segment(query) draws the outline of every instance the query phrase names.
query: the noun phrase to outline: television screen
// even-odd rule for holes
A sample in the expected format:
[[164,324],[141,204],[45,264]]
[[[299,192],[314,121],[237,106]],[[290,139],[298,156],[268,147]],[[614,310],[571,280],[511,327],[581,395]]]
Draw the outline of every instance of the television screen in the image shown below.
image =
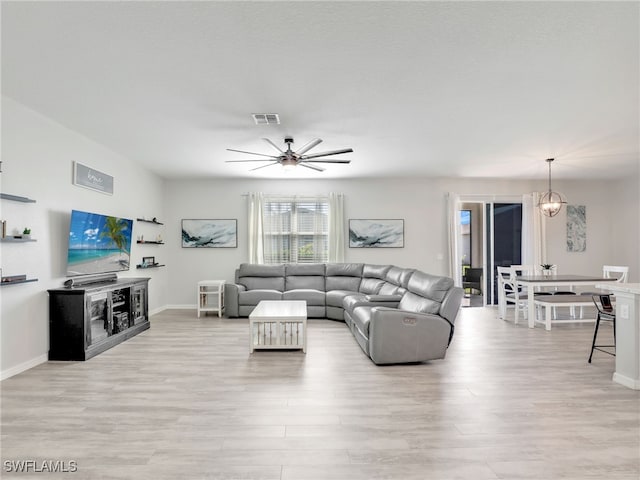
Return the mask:
[[132,230],[133,220],[80,211],[72,210],[69,235],[67,270],[67,276],[72,276],[129,270]]

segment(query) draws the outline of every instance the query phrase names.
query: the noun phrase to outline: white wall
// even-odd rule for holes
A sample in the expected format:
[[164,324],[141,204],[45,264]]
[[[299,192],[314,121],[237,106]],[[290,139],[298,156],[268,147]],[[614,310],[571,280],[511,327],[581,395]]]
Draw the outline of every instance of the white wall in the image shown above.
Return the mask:
[[[447,275],[446,192],[451,191],[461,194],[518,195],[545,188],[545,181],[456,179],[398,178],[392,179],[316,180],[232,180],[166,181],[167,243],[167,261],[171,264],[167,303],[176,306],[194,306],[196,281],[207,279],[222,279],[232,281],[235,268],[247,259],[246,198],[242,194],[251,191],[288,194],[321,194],[333,191],[345,193],[345,218],[403,218],[405,222],[405,249],[346,249],[346,262],[388,263],[413,267],[436,274]],[[640,215],[640,208],[633,182],[626,181],[582,181],[554,182],[554,187],[567,195],[571,204],[586,205],[588,229],[587,250],[584,254],[566,252],[566,211],[547,221],[548,261],[560,265],[561,271],[579,274],[592,274],[600,271],[603,263],[631,264],[631,278],[638,278],[637,238],[620,235],[613,241],[610,231],[628,230],[627,218]],[[180,249],[180,222],[181,218],[238,218],[238,249]],[[624,200],[625,215],[612,215],[609,206],[603,200],[613,190]]]
[[[65,279],[68,231],[71,209],[77,209],[127,218],[154,217],[163,218],[163,181],[155,175],[100,145],[3,96],[2,101],[2,169],[0,188],[2,192],[33,198],[38,203],[26,204],[4,200],[0,201],[0,217],[8,222],[9,232],[29,226],[37,243],[0,243],[0,256],[3,275],[26,274],[30,277],[39,278],[38,282],[0,287],[0,376],[5,378],[46,360],[48,349],[48,302],[47,289],[61,287]],[[115,177],[114,195],[107,195],[72,185],[72,164],[74,160]],[[162,269],[145,270],[143,275],[133,267],[119,276],[150,276],[150,308],[157,309],[166,303],[167,272]],[[140,246],[133,244],[132,249],[132,264],[139,263],[142,256],[152,255],[162,261],[162,247]],[[134,236],[142,233],[138,223],[134,221]]]

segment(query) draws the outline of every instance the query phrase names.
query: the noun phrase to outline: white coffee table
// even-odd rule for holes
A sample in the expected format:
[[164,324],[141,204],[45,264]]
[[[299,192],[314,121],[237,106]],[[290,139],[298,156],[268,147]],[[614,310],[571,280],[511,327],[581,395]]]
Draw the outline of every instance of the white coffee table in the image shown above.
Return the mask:
[[306,301],[261,301],[249,316],[250,334],[250,353],[257,349],[301,349],[306,354],[307,326],[307,312]]

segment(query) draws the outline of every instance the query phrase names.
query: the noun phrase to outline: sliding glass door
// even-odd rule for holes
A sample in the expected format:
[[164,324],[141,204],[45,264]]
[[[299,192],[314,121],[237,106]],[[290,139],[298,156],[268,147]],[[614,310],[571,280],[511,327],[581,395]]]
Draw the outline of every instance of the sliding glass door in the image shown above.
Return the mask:
[[487,304],[497,304],[498,295],[497,290],[497,267],[522,264],[522,203],[504,203],[490,202],[485,205],[486,215],[486,230],[485,230],[487,266],[492,275],[486,275]]

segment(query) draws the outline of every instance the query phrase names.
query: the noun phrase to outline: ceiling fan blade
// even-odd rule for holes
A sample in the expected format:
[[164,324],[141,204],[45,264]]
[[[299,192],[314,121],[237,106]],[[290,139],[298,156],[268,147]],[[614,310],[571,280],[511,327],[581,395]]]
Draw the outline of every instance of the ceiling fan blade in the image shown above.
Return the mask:
[[353,149],[349,148],[345,149],[337,150],[332,151],[319,153],[310,155],[304,155],[299,158],[303,160],[322,157],[331,155],[335,155],[340,154],[349,153],[353,152]]
[[312,169],[317,171],[321,171],[321,172],[325,170],[325,169],[320,167],[304,164],[306,163],[298,163],[298,165],[303,167]]
[[268,159],[246,159],[244,160],[229,160],[225,161],[225,163],[229,163],[248,162],[269,162],[274,160]]
[[248,170],[250,171],[254,171],[263,168],[278,164],[280,163],[278,162],[273,162],[266,165],[261,166]]
[[314,160],[300,160],[299,164],[300,163],[331,163],[344,164],[348,164],[352,161],[350,160],[346,160],[326,159],[318,159]]
[[279,157],[275,156],[269,155],[259,153],[243,151],[239,150],[231,149],[225,149],[228,151],[242,153],[260,156],[268,157],[269,158],[276,159]]
[[266,138],[262,138],[263,140],[269,144],[274,148],[281,154],[284,154],[284,151],[270,140]]
[[295,152],[296,154],[297,155],[301,156],[302,155],[322,142],[322,140],[318,138],[309,142],[300,149]]

